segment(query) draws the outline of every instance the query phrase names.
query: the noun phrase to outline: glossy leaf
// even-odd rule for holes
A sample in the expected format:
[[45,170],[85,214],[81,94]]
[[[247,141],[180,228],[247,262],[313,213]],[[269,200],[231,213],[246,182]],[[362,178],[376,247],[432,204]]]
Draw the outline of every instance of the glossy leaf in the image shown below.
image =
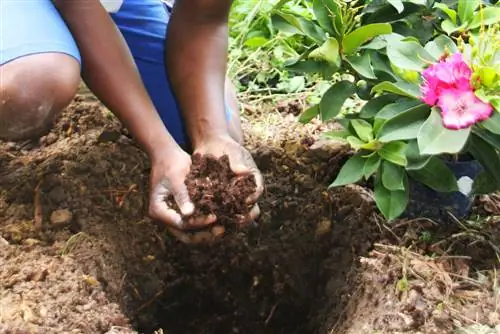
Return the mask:
[[498,22],[500,22],[500,7],[488,7],[481,9],[483,10],[474,15],[472,20],[470,24],[468,26],[469,29],[474,29],[478,28],[482,25],[486,26],[494,24]]
[[445,35],[439,35],[432,41],[431,41],[424,46],[425,50],[437,60],[441,58],[446,52],[450,53],[454,53],[458,51],[458,48],[454,42],[451,38]]
[[313,119],[319,115],[319,105],[315,105],[305,110],[299,117],[298,121],[303,124],[307,124],[308,123]]
[[406,170],[415,170],[423,168],[430,160],[432,156],[422,156],[419,150],[417,140],[410,140],[408,143],[407,147],[406,152],[407,161]]
[[409,198],[408,191],[407,189],[403,190],[392,191],[386,188],[383,184],[381,178],[378,178],[375,184],[374,192],[375,200],[377,207],[387,220],[391,221],[399,217],[405,210],[408,204]]
[[476,10],[479,5],[481,1],[479,0],[458,0],[458,3],[457,12],[462,24],[466,23],[470,23],[474,15],[474,11]]
[[432,56],[417,42],[413,41],[397,41],[393,40],[387,48],[387,54],[390,61],[399,68],[409,70],[420,71],[427,66],[428,62],[433,62],[434,60]]
[[391,103],[395,101],[396,97],[393,96],[395,95],[382,95],[370,100],[365,104],[363,106],[360,111],[360,117],[365,118],[370,118],[375,116],[382,108]]
[[365,179],[369,179],[379,168],[381,164],[381,160],[380,156],[376,153],[366,159],[365,162],[363,174]]
[[473,157],[480,162],[483,167],[495,180],[500,185],[500,159],[498,151],[493,148],[490,144],[478,136],[474,134],[471,137],[469,145],[469,150]]
[[376,23],[362,26],[353,31],[344,37],[342,44],[343,52],[344,54],[349,55],[355,52],[360,46],[374,37],[377,36],[391,33],[392,31],[391,25],[387,23]]
[[379,155],[384,159],[393,163],[404,167],[407,165],[407,161],[406,154],[407,144],[401,141],[395,141],[386,144],[378,151]]
[[311,59],[322,61],[326,61],[328,63],[337,67],[339,67],[341,63],[341,59],[340,58],[338,41],[334,38],[328,38],[322,45],[311,52],[308,57]]
[[420,152],[425,155],[436,155],[445,153],[454,154],[461,152],[469,137],[471,130],[470,128],[459,130],[451,130],[444,127],[441,116],[437,110],[433,110],[428,118],[421,127],[417,138]]
[[351,125],[360,139],[365,142],[370,142],[374,137],[373,130],[371,124],[364,120],[360,119],[355,119],[351,121]]
[[438,2],[435,2],[434,4],[434,8],[437,8],[443,11],[449,18],[453,24],[457,24],[457,15],[456,11],[448,7],[446,4]]
[[342,167],[333,183],[329,187],[329,188],[333,187],[337,187],[350,184],[355,183],[362,179],[364,170],[365,159],[359,155],[355,155],[350,157]]
[[429,160],[422,168],[414,170],[409,170],[408,173],[411,177],[427,186],[432,189],[439,192],[450,192],[458,190],[457,179],[452,171],[439,157],[433,156]]
[[320,112],[322,120],[325,121],[335,118],[338,115],[347,99],[348,98],[355,93],[356,89],[354,83],[344,80],[336,83],[326,91],[322,98],[320,102]]
[[500,113],[496,111],[494,111],[491,117],[488,119],[480,123],[480,125],[489,131],[490,131],[496,134],[500,135]]
[[430,114],[430,108],[426,105],[421,105],[402,112],[385,122],[379,131],[377,135],[379,141],[384,142],[413,139],[417,138],[420,129]]
[[392,191],[405,190],[404,181],[405,173],[405,169],[402,167],[394,164],[385,160],[382,164],[382,182],[385,188]]
[[362,76],[368,79],[373,79],[373,80],[377,79],[372,66],[369,53],[362,53],[362,54],[358,56],[358,55],[347,57],[347,61],[352,67],[352,68]]
[[398,13],[402,13],[404,9],[404,6],[402,0],[388,0],[389,3],[396,9]]
[[419,100],[409,99],[402,99],[395,102],[387,105],[382,108],[375,116],[377,119],[381,119],[388,120],[404,112],[411,112],[418,109],[426,105]]
[[418,99],[420,95],[420,91],[417,85],[406,82],[402,82],[394,83],[386,81],[380,83],[373,87],[372,92],[388,92],[416,99]]

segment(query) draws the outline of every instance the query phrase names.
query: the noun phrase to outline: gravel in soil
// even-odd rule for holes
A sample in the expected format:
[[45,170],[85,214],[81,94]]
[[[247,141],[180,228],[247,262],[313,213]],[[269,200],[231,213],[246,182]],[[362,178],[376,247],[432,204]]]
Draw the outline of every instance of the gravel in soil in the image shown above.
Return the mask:
[[[331,333],[360,333],[364,331],[446,333],[456,324],[457,316],[450,309],[474,308],[476,318],[493,327],[499,313],[490,307],[495,300],[491,279],[481,280],[473,274],[480,253],[494,259],[489,243],[475,244],[477,253],[468,254],[467,241],[452,243],[456,238],[440,244],[421,238],[423,231],[438,234],[438,229],[411,222],[388,228],[379,218],[370,191],[355,185],[327,191],[327,186],[334,178],[348,155],[345,145],[318,140],[317,135],[325,126],[321,124],[298,125],[294,115],[275,115],[274,119],[248,113],[243,123],[247,134],[247,144],[265,177],[266,189],[260,202],[262,213],[256,226],[239,230],[212,245],[186,245],[171,237],[164,228],[146,218],[149,165],[145,155],[115,119],[89,95],[80,95],[61,116],[53,130],[39,141],[0,144],[0,330],[6,333],[130,333],[134,329],[149,334],[160,328],[169,333]],[[448,263],[458,254],[464,257],[462,265],[436,267],[428,264],[436,261],[425,256],[431,249],[442,249],[441,262]],[[479,268],[485,272],[494,262],[483,259]],[[456,282],[465,293],[456,304]],[[499,231],[492,229],[483,239],[492,241]],[[442,316],[431,311],[437,309],[446,311],[446,321],[437,321]],[[447,272],[448,277],[436,279],[433,274]],[[435,286],[441,294],[432,295]],[[466,326],[469,315],[461,322]],[[447,231],[454,235],[461,231]]]

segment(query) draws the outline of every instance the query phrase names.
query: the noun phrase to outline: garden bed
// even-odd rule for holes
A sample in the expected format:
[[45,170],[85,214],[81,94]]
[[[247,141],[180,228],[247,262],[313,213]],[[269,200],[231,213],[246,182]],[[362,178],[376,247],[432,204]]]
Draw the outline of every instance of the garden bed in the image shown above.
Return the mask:
[[[387,333],[449,333],[452,328],[477,324],[493,326],[499,322],[500,296],[494,294],[492,268],[499,265],[493,246],[500,244],[500,233],[494,217],[480,227],[440,227],[424,221],[399,222],[388,227],[378,215],[370,192],[357,185],[327,191],[327,187],[337,174],[348,153],[343,145],[317,141],[323,124],[298,125],[295,115],[273,111],[265,115],[247,110],[244,122],[247,143],[265,177],[266,189],[260,203],[262,213],[256,225],[232,233],[216,244],[191,246],[180,243],[165,232],[164,228],[146,218],[149,167],[147,158],[112,115],[89,95],[80,95],[61,116],[52,132],[39,141],[16,144],[0,142],[0,333],[130,333],[135,330],[148,334],[161,329],[166,333],[362,333],[377,330]],[[496,211],[493,197],[486,208]],[[430,259],[424,255],[432,253],[440,258]]]

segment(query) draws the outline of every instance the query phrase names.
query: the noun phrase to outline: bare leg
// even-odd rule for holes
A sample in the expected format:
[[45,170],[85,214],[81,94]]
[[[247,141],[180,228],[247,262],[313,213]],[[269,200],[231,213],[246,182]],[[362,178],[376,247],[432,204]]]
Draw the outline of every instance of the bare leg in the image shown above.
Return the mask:
[[77,60],[70,56],[60,53],[44,53],[25,56],[0,66],[0,139],[14,141],[30,139],[40,136],[48,132],[59,112],[69,104],[76,93],[80,82],[80,66]]

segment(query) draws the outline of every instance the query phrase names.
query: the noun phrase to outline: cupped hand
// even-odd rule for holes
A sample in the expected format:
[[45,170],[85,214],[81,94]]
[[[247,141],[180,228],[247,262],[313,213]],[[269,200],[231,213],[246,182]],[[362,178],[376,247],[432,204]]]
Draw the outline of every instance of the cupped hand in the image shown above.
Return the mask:
[[[169,150],[164,152],[152,159],[152,167],[150,181],[149,216],[166,224],[169,229],[184,230],[205,227],[215,222],[215,217],[211,216],[198,218],[195,219],[190,217],[194,211],[194,205],[190,199],[185,180],[190,170],[191,164],[191,157],[185,152],[179,148],[174,150]],[[175,201],[179,210],[170,206],[167,200],[171,195]]]
[[256,184],[256,191],[246,199],[247,204],[254,205],[245,222],[246,223],[252,222],[259,216],[260,212],[258,205],[256,204],[263,192],[264,187],[263,182],[263,177],[254,161],[250,152],[228,135],[220,135],[205,141],[196,147],[194,153],[205,154],[209,154],[219,158],[224,155],[228,155],[231,170],[237,175],[246,175],[250,174],[254,176]]

